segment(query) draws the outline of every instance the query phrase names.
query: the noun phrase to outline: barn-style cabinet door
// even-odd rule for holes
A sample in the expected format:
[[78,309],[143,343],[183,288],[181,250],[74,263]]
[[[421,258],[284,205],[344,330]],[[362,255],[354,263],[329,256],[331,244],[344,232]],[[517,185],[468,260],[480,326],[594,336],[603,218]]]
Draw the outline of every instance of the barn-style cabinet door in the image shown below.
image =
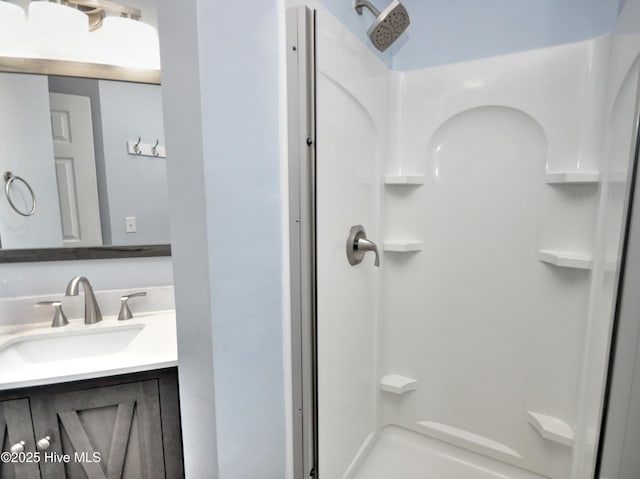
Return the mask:
[[48,453],[47,460],[41,460],[40,466],[43,478],[52,479],[156,479],[165,477],[162,429],[158,379],[65,392],[36,394],[31,397],[31,408],[36,441],[42,455]]
[[16,462],[8,462],[5,457],[0,463],[0,479],[41,479],[39,466],[35,459],[35,443],[28,399],[14,399],[0,402],[0,435],[3,454],[13,451],[16,455],[23,452],[23,457],[14,456]]

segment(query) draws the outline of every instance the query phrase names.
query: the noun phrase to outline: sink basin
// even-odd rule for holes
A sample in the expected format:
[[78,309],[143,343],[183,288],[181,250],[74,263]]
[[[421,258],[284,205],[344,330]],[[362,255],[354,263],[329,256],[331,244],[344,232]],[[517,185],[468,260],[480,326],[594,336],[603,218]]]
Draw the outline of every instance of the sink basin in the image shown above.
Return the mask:
[[85,327],[81,329],[65,331],[65,330],[52,329],[46,332],[18,337],[11,340],[0,346],[0,357],[16,353],[27,363],[49,363],[62,360],[79,359],[113,354],[123,351],[132,342],[145,326],[145,324],[136,323],[105,327]]
[[176,366],[177,362],[176,320],[174,309],[139,313],[132,320],[118,321],[115,315],[103,317],[103,321],[90,325],[85,325],[83,319],[71,319],[66,327],[52,328],[49,321],[43,323],[13,324],[0,327],[0,391],[70,381],[123,374]]

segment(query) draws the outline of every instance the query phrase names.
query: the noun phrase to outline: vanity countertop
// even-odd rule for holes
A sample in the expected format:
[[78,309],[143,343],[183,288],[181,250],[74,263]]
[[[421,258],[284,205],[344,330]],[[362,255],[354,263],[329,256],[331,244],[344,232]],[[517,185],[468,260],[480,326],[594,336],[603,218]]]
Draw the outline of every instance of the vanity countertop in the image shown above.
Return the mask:
[[71,320],[67,326],[56,328],[50,327],[50,323],[38,323],[25,326],[0,326],[0,390],[4,390],[115,375],[176,366],[177,358],[175,311],[138,313],[132,320],[118,321],[116,316],[105,316],[102,321],[92,325],[85,325],[83,319]]

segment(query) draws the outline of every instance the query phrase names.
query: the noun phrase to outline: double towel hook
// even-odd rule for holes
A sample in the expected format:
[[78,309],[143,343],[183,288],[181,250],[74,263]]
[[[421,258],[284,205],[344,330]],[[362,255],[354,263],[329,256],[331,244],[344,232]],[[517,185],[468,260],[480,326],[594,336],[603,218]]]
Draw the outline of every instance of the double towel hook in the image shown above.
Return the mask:
[[[5,188],[5,194],[8,201],[10,205],[14,211],[22,216],[28,217],[33,215],[36,211],[37,206],[35,193],[27,181],[20,177],[15,175],[9,171],[4,172]],[[18,181],[23,183],[28,190],[31,196],[32,204],[30,211],[28,212],[21,211],[14,203],[11,197],[10,190],[11,186],[14,181]]]
[[127,153],[131,155],[160,158],[166,158],[165,147],[160,144],[160,140],[156,137],[155,143],[147,143],[143,142],[141,136],[138,136],[137,141],[127,141]]

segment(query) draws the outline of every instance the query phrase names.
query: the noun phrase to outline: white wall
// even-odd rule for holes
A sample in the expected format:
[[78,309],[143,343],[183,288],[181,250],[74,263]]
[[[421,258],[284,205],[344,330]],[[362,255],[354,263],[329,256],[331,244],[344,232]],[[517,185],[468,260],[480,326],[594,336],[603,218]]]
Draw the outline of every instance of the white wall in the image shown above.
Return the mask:
[[255,478],[285,478],[285,417],[282,352],[282,261],[279,122],[279,56],[282,46],[279,40],[279,23],[285,18],[279,1],[253,0],[247,3],[164,0],[158,4],[163,71],[163,95],[168,148],[179,161],[168,162],[172,240],[174,259],[181,401],[187,477]]

